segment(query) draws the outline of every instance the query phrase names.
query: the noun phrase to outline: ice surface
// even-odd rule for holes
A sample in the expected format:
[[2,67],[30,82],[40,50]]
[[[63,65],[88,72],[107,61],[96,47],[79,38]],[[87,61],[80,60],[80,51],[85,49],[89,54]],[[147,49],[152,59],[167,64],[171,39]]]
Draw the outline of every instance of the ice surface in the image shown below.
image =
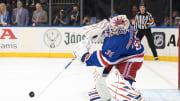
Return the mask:
[[[52,85],[37,99],[29,98],[28,93],[34,90],[35,94],[40,91],[60,72],[64,69],[64,66],[72,59],[40,58],[0,58],[0,101],[89,101],[87,93],[93,86],[92,71],[94,70],[90,67],[86,67],[85,65],[80,64],[78,60],[76,60],[70,65],[68,69],[63,72],[56,81],[54,81]],[[137,88],[141,90],[143,95],[147,101],[180,101],[180,93],[177,89],[178,79],[178,63],[174,62],[163,62],[149,61],[145,61],[142,68],[138,72],[136,80],[137,82],[133,85]]]

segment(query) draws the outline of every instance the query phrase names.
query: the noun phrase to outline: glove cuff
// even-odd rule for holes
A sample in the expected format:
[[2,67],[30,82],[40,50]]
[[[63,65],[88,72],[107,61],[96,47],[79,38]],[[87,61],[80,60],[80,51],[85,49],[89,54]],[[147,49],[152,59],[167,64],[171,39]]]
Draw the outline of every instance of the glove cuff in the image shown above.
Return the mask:
[[88,52],[84,54],[81,59],[81,62],[85,62],[88,58],[90,54],[88,53],[90,52]]

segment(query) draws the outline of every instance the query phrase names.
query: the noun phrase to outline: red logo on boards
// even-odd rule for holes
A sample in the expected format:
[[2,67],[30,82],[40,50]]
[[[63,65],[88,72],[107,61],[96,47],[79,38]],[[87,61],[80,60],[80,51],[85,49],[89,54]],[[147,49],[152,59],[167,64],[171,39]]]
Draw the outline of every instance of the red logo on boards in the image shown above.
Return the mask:
[[3,31],[2,35],[0,35],[0,39],[17,39],[17,38],[14,34],[11,29],[2,29]]

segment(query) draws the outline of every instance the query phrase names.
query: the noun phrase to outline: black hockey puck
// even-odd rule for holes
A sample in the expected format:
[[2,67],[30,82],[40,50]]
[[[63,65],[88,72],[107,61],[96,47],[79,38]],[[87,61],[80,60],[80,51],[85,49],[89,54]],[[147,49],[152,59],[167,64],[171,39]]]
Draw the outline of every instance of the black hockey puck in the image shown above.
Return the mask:
[[35,95],[35,94],[32,90],[29,94],[30,97],[34,97]]

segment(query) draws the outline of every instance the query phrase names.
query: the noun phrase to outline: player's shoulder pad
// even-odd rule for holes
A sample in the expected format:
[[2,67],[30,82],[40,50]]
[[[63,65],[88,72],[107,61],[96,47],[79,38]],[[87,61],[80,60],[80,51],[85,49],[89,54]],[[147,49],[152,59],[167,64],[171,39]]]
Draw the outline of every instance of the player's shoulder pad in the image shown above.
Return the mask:
[[152,16],[150,12],[147,11],[146,13],[151,16]]
[[141,14],[140,11],[136,13],[136,15],[140,15]]

